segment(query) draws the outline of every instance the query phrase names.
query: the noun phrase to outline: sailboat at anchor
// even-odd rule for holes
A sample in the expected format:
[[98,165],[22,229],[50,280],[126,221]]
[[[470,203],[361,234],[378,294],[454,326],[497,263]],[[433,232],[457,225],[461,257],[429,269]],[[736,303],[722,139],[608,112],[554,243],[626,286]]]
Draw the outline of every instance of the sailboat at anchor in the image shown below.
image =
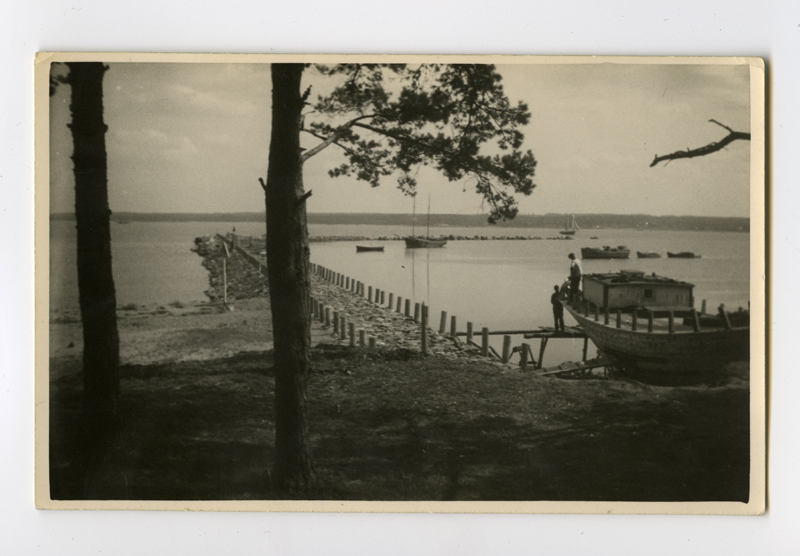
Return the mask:
[[564,230],[559,231],[559,234],[564,235],[574,235],[579,228],[575,219],[574,215],[570,215],[566,217],[565,226]]
[[447,239],[432,239],[429,237],[430,219],[430,195],[429,198],[426,237],[424,238],[419,238],[414,236],[415,228],[415,216],[416,196],[414,196],[412,227],[412,235],[404,238],[406,244],[406,248],[433,248],[442,247],[447,243]]

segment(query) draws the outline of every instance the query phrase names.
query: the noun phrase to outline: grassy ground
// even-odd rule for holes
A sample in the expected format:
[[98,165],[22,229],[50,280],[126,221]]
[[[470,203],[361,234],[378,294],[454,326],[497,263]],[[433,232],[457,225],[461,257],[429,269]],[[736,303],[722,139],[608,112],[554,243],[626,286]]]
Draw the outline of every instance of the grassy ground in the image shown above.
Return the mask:
[[[305,498],[368,500],[746,500],[749,492],[749,383],[738,378],[716,387],[656,387],[625,380],[541,378],[485,363],[470,363],[400,351],[370,352],[353,348],[317,345],[308,395],[317,486]],[[267,322],[261,320],[262,306],[229,314],[200,315],[168,313],[121,320],[122,344],[150,346],[140,358],[130,346],[122,370],[122,431],[88,486],[91,499],[266,499],[284,497],[271,491],[268,471],[273,458],[273,375]],[[51,485],[53,498],[61,498],[69,488],[70,431],[78,415],[81,387],[79,345],[75,345],[75,322],[51,325]],[[240,330],[249,343],[230,346]],[[224,337],[227,351],[212,349]],[[210,346],[198,357],[204,341]]]

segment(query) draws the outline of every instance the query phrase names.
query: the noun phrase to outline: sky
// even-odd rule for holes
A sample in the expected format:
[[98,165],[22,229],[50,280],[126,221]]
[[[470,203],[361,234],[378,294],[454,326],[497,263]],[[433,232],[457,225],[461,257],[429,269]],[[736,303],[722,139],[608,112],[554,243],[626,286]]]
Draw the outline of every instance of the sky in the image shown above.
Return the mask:
[[[655,156],[722,140],[728,131],[708,121],[713,118],[737,131],[750,131],[749,72],[747,66],[600,64],[529,64],[497,65],[506,93],[513,104],[522,99],[531,111],[531,122],[522,129],[525,136],[523,150],[531,149],[538,162],[532,196],[517,196],[521,214],[568,213],[640,213],[658,215],[749,216],[749,141],[736,141],[714,155],[649,166]],[[110,206],[114,212],[254,212],[264,210],[264,195],[257,178],[266,178],[270,136],[271,82],[268,64],[112,63],[103,81]],[[332,146],[305,162],[304,186],[314,191],[307,203],[309,212],[376,212],[411,213],[412,201],[398,190],[392,177],[386,177],[378,189],[348,177],[329,178],[328,170],[344,162],[338,147]],[[70,86],[62,84],[51,99],[51,212],[71,212],[74,208],[69,103]],[[418,173],[419,199],[430,199],[432,213],[489,213],[469,181],[452,183],[427,167]],[[303,87],[312,86],[312,99],[332,88],[332,82],[311,69],[305,71]],[[319,140],[303,133],[302,146],[312,148]],[[67,68],[55,66],[53,71],[64,73]]]

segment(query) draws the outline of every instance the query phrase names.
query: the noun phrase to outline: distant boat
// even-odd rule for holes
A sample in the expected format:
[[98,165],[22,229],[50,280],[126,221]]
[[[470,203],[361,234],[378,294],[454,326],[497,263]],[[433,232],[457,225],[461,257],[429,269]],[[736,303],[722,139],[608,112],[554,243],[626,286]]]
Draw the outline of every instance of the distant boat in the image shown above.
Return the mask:
[[419,238],[414,236],[415,228],[415,214],[416,198],[414,197],[412,225],[412,235],[408,237],[404,238],[406,244],[406,248],[437,248],[442,247],[447,243],[447,239],[432,239],[429,237],[430,219],[430,195],[429,198],[426,238]]
[[571,215],[566,217],[565,225],[565,229],[559,232],[559,234],[564,235],[574,235],[579,228],[575,220],[574,215]]
[[643,252],[637,251],[637,258],[661,258],[661,254],[660,253],[652,252]]
[[668,258],[683,258],[688,259],[701,258],[701,255],[690,252],[681,252],[677,253],[667,252]]
[[581,254],[583,259],[628,259],[630,255],[630,250],[624,246],[620,246],[613,248],[608,246],[604,246],[601,248],[581,248]]
[[384,250],[384,246],[366,246],[356,245],[356,251],[359,252],[383,252]]
[[598,236],[591,236],[590,239],[599,239]]

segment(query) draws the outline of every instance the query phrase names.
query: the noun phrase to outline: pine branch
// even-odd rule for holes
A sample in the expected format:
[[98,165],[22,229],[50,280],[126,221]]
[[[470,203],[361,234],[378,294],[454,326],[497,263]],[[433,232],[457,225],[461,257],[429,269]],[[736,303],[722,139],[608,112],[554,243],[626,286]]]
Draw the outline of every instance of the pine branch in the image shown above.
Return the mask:
[[712,119],[708,121],[721,126],[729,131],[729,134],[721,140],[695,149],[688,149],[684,151],[679,151],[666,155],[660,156],[656,156],[650,166],[651,167],[655,166],[660,162],[665,160],[669,161],[684,158],[691,158],[709,155],[722,149],[735,140],[751,140],[751,134],[744,132],[738,132]]

